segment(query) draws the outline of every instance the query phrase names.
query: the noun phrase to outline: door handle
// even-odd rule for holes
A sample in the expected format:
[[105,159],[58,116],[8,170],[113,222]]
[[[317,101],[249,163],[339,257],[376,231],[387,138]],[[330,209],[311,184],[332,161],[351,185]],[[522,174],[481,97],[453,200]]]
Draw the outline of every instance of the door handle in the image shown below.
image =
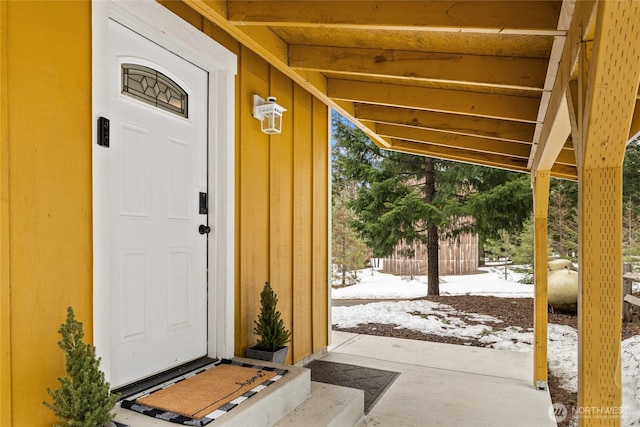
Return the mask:
[[201,224],[198,229],[199,233],[202,235],[210,233],[210,227],[207,225]]

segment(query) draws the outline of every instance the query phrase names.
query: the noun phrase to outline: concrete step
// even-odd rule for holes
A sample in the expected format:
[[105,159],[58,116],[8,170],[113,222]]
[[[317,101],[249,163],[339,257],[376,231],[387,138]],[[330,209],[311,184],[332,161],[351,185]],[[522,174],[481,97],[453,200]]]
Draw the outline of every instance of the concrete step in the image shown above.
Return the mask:
[[[247,400],[230,412],[217,419],[212,425],[230,427],[267,427],[271,426],[301,404],[307,400],[311,392],[310,370],[305,368],[240,358],[233,359],[243,363],[258,363],[263,366],[269,366],[287,369],[289,372],[280,379],[254,396]],[[143,415],[133,411],[116,407],[114,411],[116,415],[115,421],[134,427],[169,427],[175,424]]]
[[291,426],[320,427],[351,427],[357,425],[363,417],[364,411],[364,391],[345,387],[315,382],[311,382],[311,394],[309,398],[274,425],[278,427]]

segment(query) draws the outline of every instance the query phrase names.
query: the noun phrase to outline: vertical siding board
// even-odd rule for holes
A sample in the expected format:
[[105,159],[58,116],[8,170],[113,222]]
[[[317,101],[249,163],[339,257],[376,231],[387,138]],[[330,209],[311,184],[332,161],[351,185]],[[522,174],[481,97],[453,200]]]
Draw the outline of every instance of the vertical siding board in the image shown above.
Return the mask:
[[255,338],[252,333],[253,322],[259,311],[259,295],[263,285],[269,276],[269,137],[260,131],[260,123],[252,117],[252,94],[266,94],[269,89],[268,76],[270,66],[255,54],[243,47],[240,68],[241,72],[240,103],[240,124],[241,128],[240,145],[240,273],[239,281],[241,293],[235,297],[240,299],[239,327],[236,331],[236,354],[241,355],[247,346],[253,345]]
[[45,387],[56,385],[56,378],[64,374],[64,357],[57,345],[59,337],[57,331],[65,316],[66,307],[72,304],[78,318],[83,322],[87,341],[92,341],[92,204],[91,181],[92,172],[91,91],[91,4],[87,2],[6,2],[6,18],[1,29],[9,34],[5,46],[11,57],[6,69],[7,74],[6,87],[10,90],[11,108],[7,109],[8,135],[9,193],[2,196],[9,199],[8,211],[11,221],[9,240],[11,281],[11,323],[12,419],[14,425],[50,425],[54,420],[53,414],[39,403],[48,398]]
[[8,197],[9,187],[8,137],[7,74],[7,2],[2,1],[0,5],[0,192],[3,196],[0,200],[0,344],[0,425],[11,425],[11,372],[10,307],[10,290],[9,223],[9,201]]
[[[293,82],[282,73],[272,68],[269,94],[276,97],[278,103],[289,110],[284,115],[282,134],[271,136],[269,144],[270,154],[270,282],[279,299],[278,307],[287,328],[292,329],[293,307],[291,296],[293,284],[293,225],[293,121],[291,115],[293,96]],[[288,363],[292,363],[292,352],[288,352]]]
[[328,329],[329,325],[328,312],[329,299],[328,288],[328,204],[328,175],[329,171],[328,142],[328,107],[318,100],[313,99],[313,150],[312,154],[313,164],[313,246],[312,257],[313,265],[312,298],[313,302],[312,311],[313,318],[312,351],[317,351],[328,345]]
[[294,138],[293,155],[294,166],[293,173],[294,204],[293,209],[293,315],[293,359],[298,360],[310,353],[312,348],[311,341],[312,327],[311,323],[312,247],[312,167],[311,100],[311,95],[299,86],[294,84],[293,115],[294,127],[293,134]]

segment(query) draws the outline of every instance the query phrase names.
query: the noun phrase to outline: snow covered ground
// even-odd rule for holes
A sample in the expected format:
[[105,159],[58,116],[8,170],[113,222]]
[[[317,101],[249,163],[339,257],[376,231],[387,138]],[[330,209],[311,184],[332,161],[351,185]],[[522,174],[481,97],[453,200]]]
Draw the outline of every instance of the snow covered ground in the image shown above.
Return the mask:
[[[366,323],[397,324],[399,328],[406,328],[426,333],[467,339],[476,338],[496,349],[515,351],[532,351],[533,331],[519,328],[502,329],[499,319],[484,315],[474,315],[473,320],[484,324],[467,324],[459,317],[461,313],[448,305],[426,301],[407,301],[406,299],[426,296],[426,277],[420,276],[411,281],[394,276],[367,269],[360,272],[360,284],[332,290],[332,299],[368,299],[397,300],[350,306],[337,306],[332,308],[332,323],[341,327],[352,327]],[[502,268],[483,268],[483,273],[463,276],[441,276],[440,291],[442,295],[490,295],[504,297],[533,297],[533,286],[517,283],[520,276],[512,272],[506,281]],[[561,387],[573,392],[577,392],[577,331],[570,326],[550,324],[548,332],[548,356],[550,372],[561,379]],[[634,336],[622,342],[623,417],[622,426],[640,426],[640,336]]]
[[[500,267],[485,267],[480,269],[481,273],[472,275],[456,276],[440,276],[440,295],[490,295],[506,297],[533,297],[533,286],[517,282],[523,275],[509,271],[508,276],[509,280],[504,280],[504,270]],[[427,281],[426,276],[414,276],[414,280],[408,280],[401,277],[381,273],[377,270],[372,273],[372,269],[366,269],[359,272],[360,283],[348,287],[333,289],[332,294],[332,299],[403,299],[427,296]]]

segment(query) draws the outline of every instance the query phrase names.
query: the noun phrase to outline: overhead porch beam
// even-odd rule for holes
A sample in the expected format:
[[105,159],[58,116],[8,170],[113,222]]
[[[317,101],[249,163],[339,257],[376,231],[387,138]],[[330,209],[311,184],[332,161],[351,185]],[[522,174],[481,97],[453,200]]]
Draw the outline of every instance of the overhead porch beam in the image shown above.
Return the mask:
[[393,149],[407,153],[422,155],[448,160],[456,161],[506,169],[521,172],[527,172],[525,159],[489,153],[478,153],[462,149],[429,144],[392,138],[390,141]]
[[329,79],[327,85],[327,95],[334,99],[391,106],[412,108],[444,112],[453,112],[467,115],[530,122],[535,122],[540,100],[536,98],[490,94],[412,86],[367,82],[351,80]]
[[513,141],[531,143],[535,126],[534,124],[521,122],[500,120],[488,118],[444,113],[430,111],[390,107],[367,104],[355,104],[354,116],[362,121],[370,121],[380,123],[393,124],[438,130],[464,135],[477,136]]
[[543,90],[548,63],[547,59],[498,56],[488,56],[409,51],[297,45],[289,45],[289,65],[294,69],[306,69],[323,72],[389,77],[410,80],[421,80],[463,83],[473,85],[537,89]]
[[578,171],[576,167],[571,165],[567,165],[556,163],[551,170],[551,175],[552,177],[576,181],[578,180]]
[[494,1],[341,1],[339,9],[333,1],[246,1],[234,0],[228,2],[228,14],[230,22],[237,25],[283,26],[341,28],[366,28],[380,30],[440,31],[548,35],[558,35],[557,25],[562,1],[520,1],[516,2]]
[[[549,170],[557,160],[567,140],[571,133],[571,128],[567,104],[566,97],[562,96],[555,116],[548,118],[552,123],[546,121],[544,126],[545,132],[544,143],[542,147],[539,147],[534,156],[533,170]],[[575,165],[575,156],[573,160]]]
[[414,128],[403,126],[383,124],[378,124],[375,131],[381,136],[424,143],[424,144],[461,149],[473,152],[495,154],[524,159],[527,159],[530,151],[530,144],[524,143],[517,143],[485,138],[455,134],[426,129]]
[[[574,12],[570,14],[571,18],[559,63],[556,66],[557,70],[548,102],[546,104],[546,110],[541,112],[544,116],[534,147],[530,161],[530,167],[534,173],[539,169],[543,170],[548,169],[570,133],[570,127],[565,94],[568,84],[576,68],[582,39],[586,30],[590,27],[595,11],[595,2],[586,0],[575,2],[567,1],[567,15],[572,8]],[[561,26],[566,25],[568,15],[559,21]]]
[[[475,164],[520,172],[529,172],[526,166],[526,162],[522,159],[487,153],[480,154],[457,148],[445,147],[417,142],[397,139],[390,139],[389,144],[390,148],[402,152],[461,162],[466,163]],[[551,171],[551,176],[564,179],[577,180],[577,169],[573,166],[555,164]]]

